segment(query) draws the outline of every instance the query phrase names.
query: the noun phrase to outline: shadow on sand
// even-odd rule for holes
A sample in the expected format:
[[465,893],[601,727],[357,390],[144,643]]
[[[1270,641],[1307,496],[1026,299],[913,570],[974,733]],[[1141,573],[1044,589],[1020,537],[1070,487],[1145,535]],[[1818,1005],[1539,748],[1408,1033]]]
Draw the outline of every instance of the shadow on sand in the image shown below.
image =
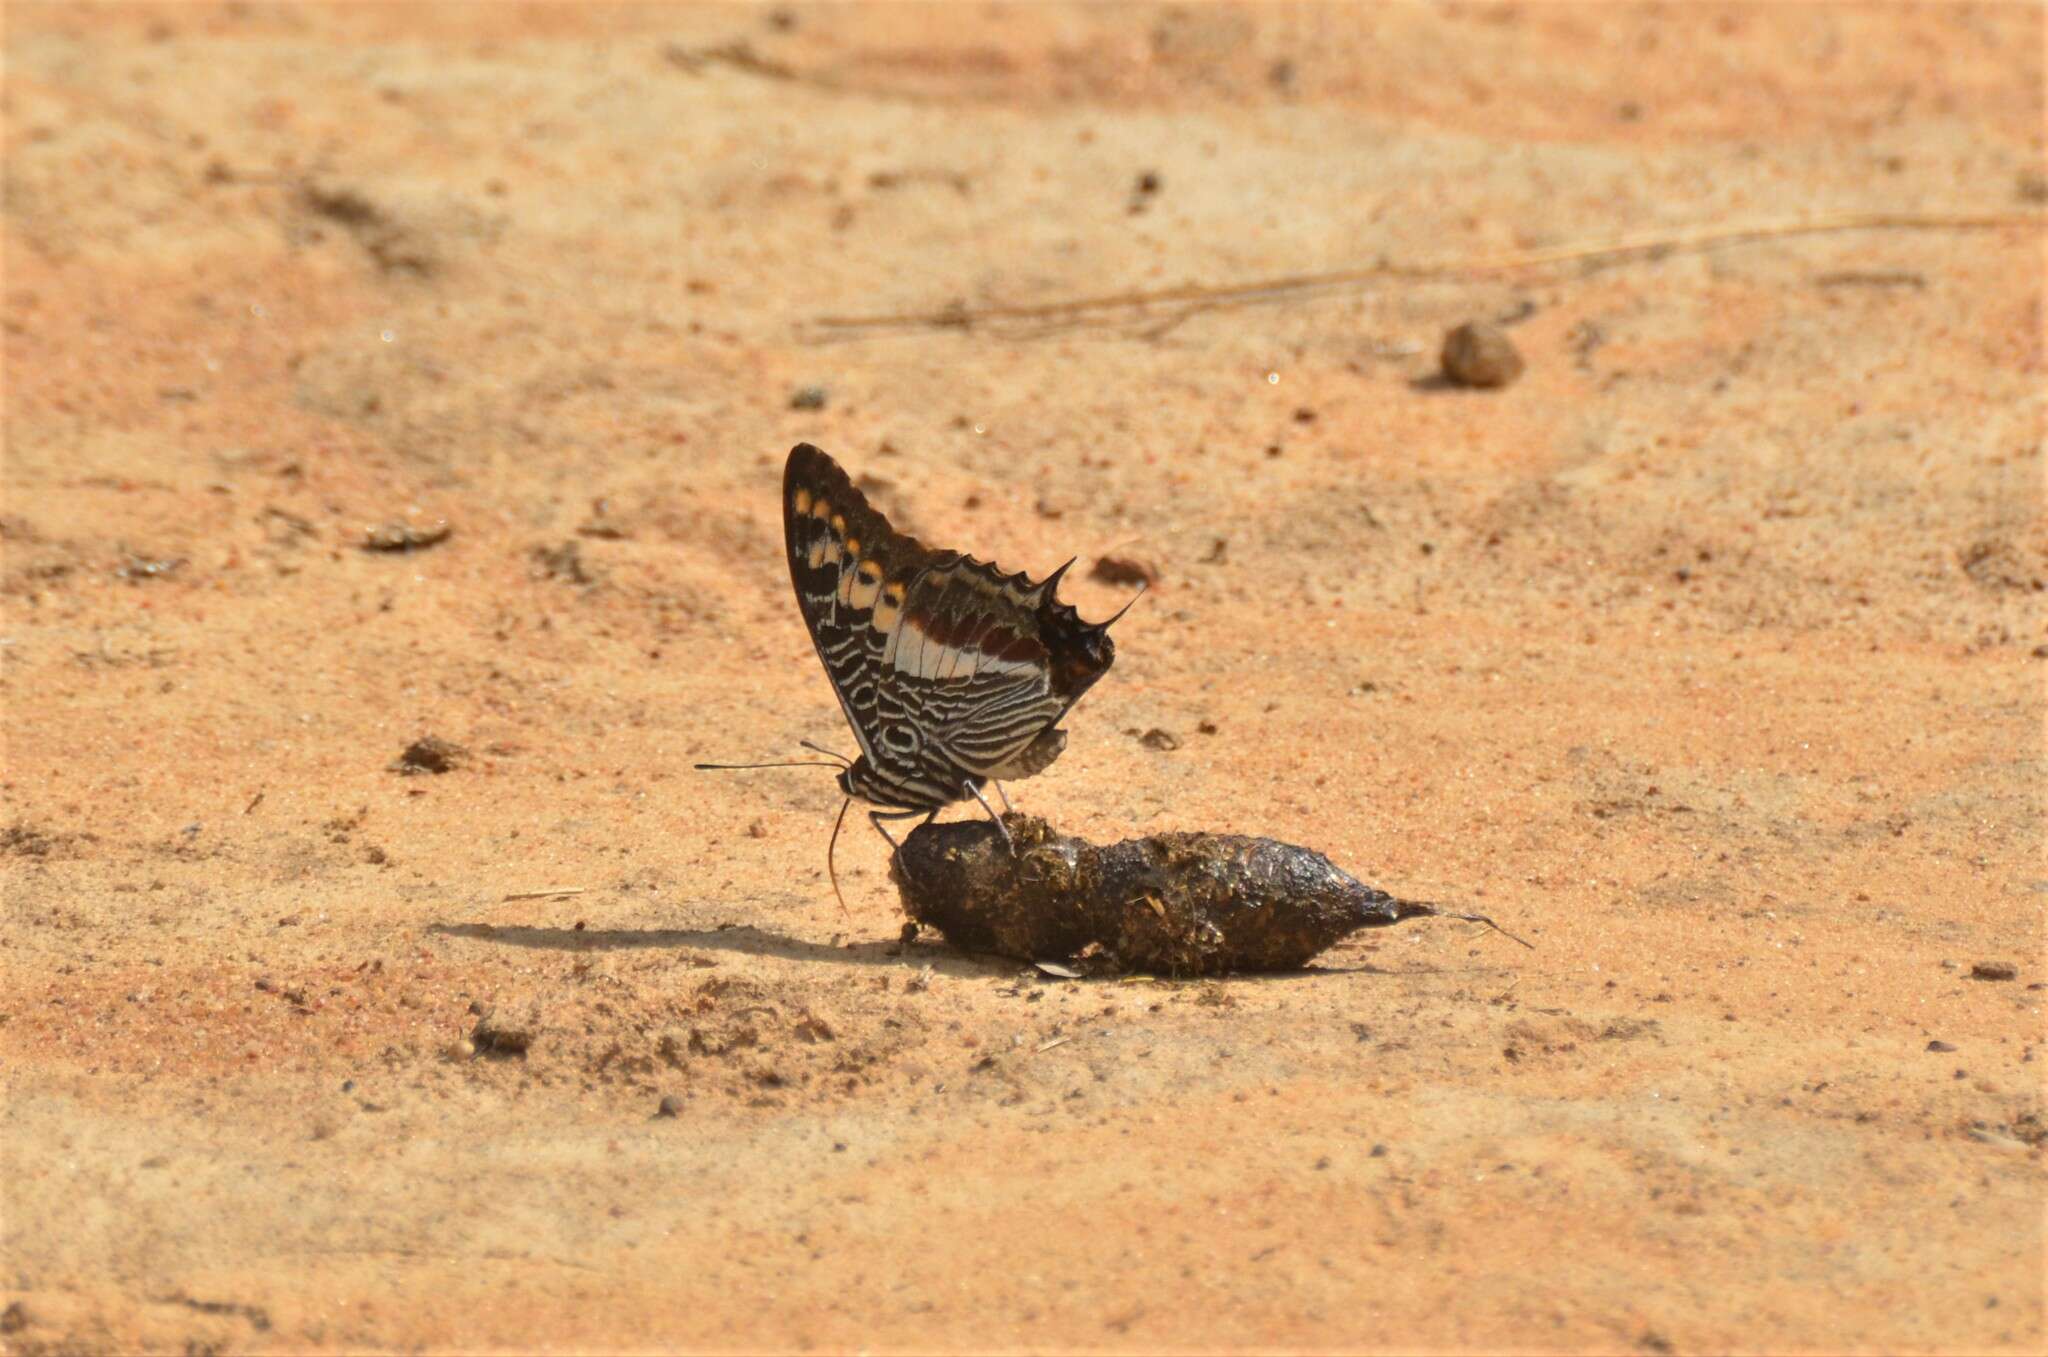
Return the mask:
[[877,940],[837,945],[801,940],[750,925],[725,925],[709,930],[665,929],[598,930],[481,923],[436,923],[428,926],[429,933],[528,948],[577,952],[641,949],[694,949],[773,957],[789,961],[884,967],[931,966],[941,974],[968,976],[1000,974],[1015,970],[1020,963],[992,956],[984,957],[938,946],[905,946],[897,940]]
[[[802,962],[879,967],[932,968],[935,973],[957,977],[986,977],[1012,974],[1030,964],[994,954],[966,952],[932,941],[907,945],[893,939],[834,945],[798,939],[750,925],[726,925],[707,930],[661,929],[598,930],[481,923],[433,923],[427,933],[526,948],[578,952],[642,949],[708,950]],[[1353,965],[1335,964],[1328,958],[1294,971],[1236,973],[1220,978],[1235,982],[1282,982],[1345,974],[1400,976],[1440,973],[1432,969],[1392,969],[1366,962]],[[1113,982],[1123,977],[1107,975],[1089,978]]]

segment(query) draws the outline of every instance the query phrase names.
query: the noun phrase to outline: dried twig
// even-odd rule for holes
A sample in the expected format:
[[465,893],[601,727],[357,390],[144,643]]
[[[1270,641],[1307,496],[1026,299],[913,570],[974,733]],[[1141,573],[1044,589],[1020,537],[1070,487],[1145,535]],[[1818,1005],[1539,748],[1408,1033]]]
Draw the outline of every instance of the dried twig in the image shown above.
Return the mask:
[[1202,308],[1252,303],[1387,279],[1444,280],[1485,277],[1574,263],[1604,264],[1797,236],[1861,230],[1966,230],[2043,224],[2048,218],[2038,213],[1862,213],[1742,227],[1711,227],[1443,264],[1406,265],[1385,261],[1361,268],[1277,277],[1224,286],[1184,284],[1153,291],[1135,291],[1050,303],[969,307],[957,301],[937,311],[818,317],[814,323],[826,329],[845,330],[902,327],[967,328],[990,322],[1070,322],[1098,314],[1171,306]]
[[560,887],[512,893],[502,897],[502,902],[511,902],[524,900],[552,898],[579,895],[586,892],[587,888],[577,887]]

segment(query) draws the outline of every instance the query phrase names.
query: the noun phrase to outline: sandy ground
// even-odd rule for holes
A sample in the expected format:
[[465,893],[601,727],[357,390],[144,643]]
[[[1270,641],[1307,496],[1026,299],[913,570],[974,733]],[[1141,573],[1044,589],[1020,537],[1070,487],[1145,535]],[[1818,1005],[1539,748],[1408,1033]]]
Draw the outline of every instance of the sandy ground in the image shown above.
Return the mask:
[[[6,16],[6,401],[0,1346],[11,1352],[546,1348],[2040,1350],[2043,1338],[2043,786],[2042,239],[2038,225],[1850,231],[1484,276],[1387,276],[1243,305],[835,330],[819,317],[1013,305],[1375,265],[1450,265],[1641,235],[1867,212],[2038,214],[2043,200],[2042,10],[2027,6],[631,9],[8,6]],[[1289,977],[1066,982],[899,934],[882,844],[862,826],[839,845],[847,915],[823,875],[836,794],[823,771],[694,774],[689,763],[851,746],[788,593],[775,487],[797,439],[826,446],[909,531],[1037,572],[1079,555],[1069,597],[1099,618],[1129,591],[1085,576],[1104,554],[1158,569],[1054,769],[1013,789],[1024,807],[1101,840],[1177,827],[1268,834],[1317,847],[1375,885],[1493,913],[1538,951],[1453,923],[1364,934]],[[1529,364],[1505,391],[1459,391],[1431,379],[1447,327],[1501,319]],[[366,528],[446,520],[451,536],[410,554],[362,550]],[[473,1054],[477,1010],[533,1036],[524,1056]],[[444,775],[390,771],[427,734],[469,751]]]

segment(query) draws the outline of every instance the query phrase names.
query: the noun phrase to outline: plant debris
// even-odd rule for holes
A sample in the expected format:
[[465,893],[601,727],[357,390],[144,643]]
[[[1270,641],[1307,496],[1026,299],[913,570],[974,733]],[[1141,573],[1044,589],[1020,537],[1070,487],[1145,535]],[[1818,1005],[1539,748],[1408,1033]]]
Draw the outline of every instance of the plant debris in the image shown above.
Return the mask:
[[940,929],[955,946],[1017,958],[1058,976],[1078,961],[1086,973],[1146,971],[1180,976],[1295,969],[1351,932],[1419,917],[1455,917],[1499,927],[1482,916],[1450,913],[1432,904],[1404,901],[1364,885],[1312,850],[1264,838],[1198,833],[1169,833],[1103,846],[1060,834],[1040,819],[1013,812],[1002,819],[1015,848],[1011,849],[988,819],[921,825],[906,838],[890,869],[911,919]]
[[2010,981],[2017,977],[2017,967],[2013,963],[1998,961],[1980,961],[1972,964],[1970,975],[1973,979],[1992,981]]
[[173,573],[186,564],[186,558],[146,558],[133,553],[127,553],[123,562],[114,572],[117,578],[130,581],[164,578]]

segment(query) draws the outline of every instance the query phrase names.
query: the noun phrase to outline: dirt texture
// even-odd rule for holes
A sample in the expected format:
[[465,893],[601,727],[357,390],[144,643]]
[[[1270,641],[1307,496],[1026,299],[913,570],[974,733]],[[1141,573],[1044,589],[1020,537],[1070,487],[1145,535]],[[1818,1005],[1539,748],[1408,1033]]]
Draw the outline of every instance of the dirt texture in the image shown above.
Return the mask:
[[[2040,1351],[2043,1331],[2043,585],[2043,11],[2035,5],[660,7],[10,4],[5,19],[4,800],[0,821],[0,1347],[11,1353],[510,1349]],[[850,816],[834,903],[823,849],[839,801],[826,771],[691,772],[852,743],[795,610],[781,552],[778,475],[797,440],[827,448],[901,529],[1038,575],[1077,555],[1066,595],[1099,620],[1151,579],[1054,767],[1009,789],[1021,809],[1098,843],[1181,829],[1270,836],[1314,848],[1373,886],[1494,916],[1536,952],[1451,922],[1362,932],[1286,977],[1068,981],[900,934],[883,842]],[[1965,215],[1993,225],[1839,230],[1473,274],[1457,266],[1629,238],[1898,212]],[[1462,389],[1437,370],[1445,335],[1467,322],[1500,326],[1525,366],[1509,386]],[[1043,303],[1378,266],[1351,284],[1034,313]]]

